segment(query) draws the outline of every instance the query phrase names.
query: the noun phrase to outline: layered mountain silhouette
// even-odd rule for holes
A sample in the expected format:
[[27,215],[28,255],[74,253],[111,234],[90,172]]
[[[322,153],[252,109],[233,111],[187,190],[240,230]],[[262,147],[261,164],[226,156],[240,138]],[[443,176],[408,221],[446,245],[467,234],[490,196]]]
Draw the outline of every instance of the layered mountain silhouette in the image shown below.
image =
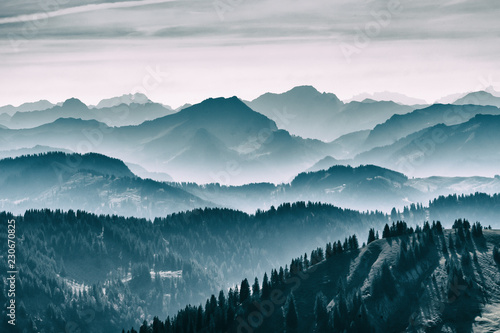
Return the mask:
[[144,217],[161,216],[180,210],[184,210],[196,207],[214,206],[209,201],[204,201],[180,189],[161,183],[136,177],[122,161],[98,154],[92,153],[83,155],[79,154],[68,154],[60,152],[51,152],[43,154],[25,156],[0,160],[0,185],[1,209],[21,213],[30,208],[85,209],[96,213],[119,214]]
[[474,177],[449,177],[409,178],[402,173],[371,165],[355,167],[336,165],[319,171],[300,173],[291,182],[277,185],[266,183],[257,183],[239,186],[222,186],[218,184],[198,185],[194,183],[164,183],[145,178],[154,178],[171,181],[170,175],[148,171],[137,165],[125,165],[122,161],[93,153],[84,155],[50,152],[1,160],[2,174],[0,179],[2,208],[18,212],[30,207],[43,207],[44,202],[50,208],[76,207],[96,213],[106,212],[126,215],[145,216],[162,215],[188,208],[210,206],[230,207],[252,213],[259,209],[269,209],[272,205],[277,206],[283,202],[308,201],[329,203],[352,209],[365,210],[382,210],[388,212],[394,207],[402,209],[405,205],[428,201],[438,196],[452,193],[465,194],[480,192],[493,194],[500,192],[500,178]]
[[392,101],[399,104],[406,105],[424,105],[429,104],[425,100],[408,96],[400,93],[397,93],[386,91],[382,92],[368,93],[362,93],[354,96],[347,101],[356,101],[360,102],[369,99],[377,101]]
[[0,159],[13,158],[25,155],[36,155],[51,152],[56,152],[73,153],[72,151],[64,149],[46,146],[37,145],[27,148],[22,148],[4,151],[0,151]]
[[39,100],[41,101],[24,103],[17,107],[10,105],[8,105],[0,107],[0,115],[2,114],[6,114],[10,116],[17,112],[25,112],[43,110],[51,108],[55,106],[56,105],[46,100]]
[[362,149],[369,149],[375,147],[379,147],[391,144],[400,139],[419,131],[439,124],[454,125],[465,122],[478,114],[489,114],[500,115],[500,109],[493,106],[463,105],[449,105],[436,104],[423,109],[419,109],[404,115],[395,115],[380,125],[375,126],[366,139]]
[[[441,124],[433,126],[407,136],[387,146],[375,148],[356,157],[355,161],[362,163],[367,161],[417,176],[448,175],[474,174],[479,175],[489,174],[493,175],[499,172],[497,166],[500,161],[500,154],[497,148],[500,143],[500,136],[498,130],[500,123],[500,115],[478,115],[466,122],[449,126]],[[499,109],[493,108],[494,113]]]
[[476,92],[470,93],[463,97],[456,100],[453,104],[460,105],[481,105],[485,106],[489,105],[493,106],[500,107],[500,97],[495,96],[489,92],[483,91]]
[[205,200],[209,200],[219,205],[241,210],[251,213],[259,209],[269,209],[272,205],[276,206],[283,202],[303,201],[324,202],[359,210],[382,210],[388,212],[394,207],[401,209],[407,205],[428,201],[438,196],[454,193],[459,195],[479,192],[493,194],[500,192],[500,177],[447,177],[409,178],[403,174],[392,170],[371,165],[364,165],[357,167],[335,165],[323,170],[302,173],[298,175],[289,183],[275,185],[268,183],[257,183],[238,186],[221,186],[217,184],[199,185],[191,183],[175,184],[181,188]]
[[[79,100],[74,98],[69,99],[60,105],[51,106],[47,109],[28,111],[17,111],[8,117],[0,118],[1,123],[6,126],[13,129],[32,128],[55,121],[60,118],[74,118],[86,120],[96,120],[105,123],[110,126],[117,126],[134,125],[173,113],[174,111],[162,105],[147,101],[145,104],[141,97],[138,97],[139,103],[135,103],[135,99],[131,98],[124,100],[124,102],[116,105],[122,98],[103,103],[101,108],[90,108]],[[110,105],[106,107],[103,105]]]
[[[61,105],[40,111],[16,112],[10,119],[8,126],[0,127],[0,139],[3,151],[15,151],[40,145],[68,151],[101,153],[138,166],[146,171],[141,173],[161,180],[190,181],[201,183],[243,184],[254,182],[289,182],[299,173],[305,170],[315,171],[326,169],[334,164],[328,157],[335,159],[335,164],[348,165],[374,164],[415,176],[447,175],[447,170],[438,162],[438,156],[447,156],[448,165],[462,163],[453,175],[494,176],[496,159],[495,154],[479,155],[475,152],[484,151],[477,140],[469,140],[467,146],[477,145],[478,149],[461,149],[459,153],[438,154],[433,157],[436,169],[427,164],[422,167],[410,162],[418,172],[402,167],[409,160],[414,160],[421,155],[416,148],[422,140],[437,141],[432,136],[437,125],[444,124],[449,145],[458,138],[452,132],[460,128],[451,126],[465,123],[477,115],[500,115],[500,109],[494,106],[437,104],[421,109],[385,101],[380,102],[369,100],[344,104],[333,94],[320,93],[312,87],[304,86],[295,88],[283,94],[266,94],[246,104],[236,97],[208,99],[198,104],[186,107],[176,112],[145,100],[145,96],[126,96],[127,103],[107,108],[91,109],[77,99],[69,99]],[[293,134],[294,125],[321,134],[324,128],[328,133],[347,133],[330,142],[304,138]],[[297,122],[282,126],[283,119]],[[413,141],[417,140],[412,149],[404,147]],[[279,109],[287,111],[278,115],[273,111]],[[247,105],[258,108],[260,112],[255,111]],[[144,104],[133,103],[134,98]]]
[[[307,140],[289,135],[286,131],[278,130],[276,124],[268,118],[252,110],[237,98],[227,98],[209,99],[199,104],[184,109],[176,113],[137,125],[112,128],[98,121],[67,118],[60,118],[52,123],[29,129],[2,129],[0,135],[6,150],[32,146],[34,141],[38,144],[68,149],[74,151],[94,151],[119,158],[125,161],[141,165],[153,172],[166,172],[175,179],[202,182],[220,182],[243,183],[252,180],[282,181],[305,169],[320,159],[329,154],[329,144],[316,140]],[[67,104],[85,107],[76,101],[71,101]]]
[[[17,221],[16,248],[20,272],[17,285],[19,329],[27,331],[65,331],[74,323],[81,332],[111,332],[134,326],[141,332],[305,332],[498,331],[500,233],[459,217],[498,227],[500,180],[498,169],[500,161],[500,111],[496,95],[482,91],[450,98],[453,104],[417,105],[404,96],[392,95],[393,101],[378,101],[380,94],[345,103],[332,94],[319,92],[311,86],[300,86],[282,94],[266,94],[248,103],[236,98],[212,98],[173,110],[136,93],[101,101],[97,106],[87,106],[75,97],[57,105],[44,101],[0,108],[0,225]],[[276,291],[284,302],[268,308]],[[87,321],[83,315],[88,310],[96,317]],[[0,293],[0,303],[7,304],[6,293]],[[8,289],[7,280],[0,278],[0,287]],[[399,104],[403,98],[413,105]],[[7,271],[7,260],[0,264]]]
[[413,107],[398,104],[391,101],[385,101],[365,100],[361,102],[355,101],[345,104],[332,93],[320,93],[312,86],[300,86],[281,94],[267,93],[250,102],[246,102],[251,108],[265,115],[276,122],[280,128],[285,129],[292,134],[307,138],[313,138],[325,141],[331,141],[345,134],[356,131],[370,129],[389,118],[395,114],[402,114],[412,111]]
[[134,104],[143,104],[153,103],[147,96],[141,93],[136,93],[134,94],[126,94],[119,97],[115,97],[101,100],[95,107],[97,109],[114,107],[123,104],[127,105]]

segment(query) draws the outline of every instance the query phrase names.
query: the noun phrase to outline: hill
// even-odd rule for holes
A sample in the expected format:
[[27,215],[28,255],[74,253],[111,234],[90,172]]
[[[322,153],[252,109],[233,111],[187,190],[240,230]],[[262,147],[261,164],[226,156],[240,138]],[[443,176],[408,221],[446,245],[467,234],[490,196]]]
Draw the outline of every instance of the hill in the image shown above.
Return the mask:
[[351,209],[362,210],[381,210],[389,213],[393,207],[400,210],[405,206],[426,202],[442,195],[459,194],[470,195],[478,192],[493,195],[500,192],[500,177],[448,177],[410,178],[403,174],[392,170],[372,165],[362,165],[357,167],[334,165],[323,170],[303,172],[292,179],[290,183],[275,184],[267,183],[254,183],[238,186],[225,186],[218,184],[199,185],[194,183],[176,183],[172,184],[196,196],[219,205],[252,213],[259,209],[269,209],[272,205],[276,206],[283,202],[308,201],[328,203]]
[[25,155],[34,155],[46,153],[51,152],[58,152],[71,153],[73,152],[66,149],[64,149],[51,147],[47,146],[36,145],[31,147],[0,151],[0,159],[13,158]]
[[[330,240],[331,235],[343,235],[349,230],[363,230],[372,225],[382,225],[388,218],[382,214],[366,214],[338,208],[330,205],[297,203],[285,205],[252,215],[228,209],[199,209],[150,220],[122,217],[115,215],[95,215],[84,211],[30,210],[21,215],[0,212],[0,226],[7,228],[7,221],[14,219],[16,224],[16,263],[19,271],[16,294],[18,315],[15,332],[63,332],[68,322],[82,331],[102,333],[121,330],[122,323],[136,326],[142,322],[141,315],[151,320],[153,315],[165,316],[174,314],[186,304],[200,302],[219,289],[228,288],[246,275],[261,275],[264,271],[316,245]],[[0,235],[2,247],[7,252],[7,232]],[[12,332],[5,320],[1,322],[0,330]],[[0,268],[7,271],[7,260],[0,260]],[[0,304],[7,302],[7,294],[1,292]],[[5,289],[7,281],[0,278],[0,288]],[[299,245],[296,241],[298,233],[305,238]],[[6,317],[6,307],[2,307],[0,314]]]
[[239,288],[232,289],[227,293],[221,291],[217,300],[213,295],[206,307],[188,306],[174,317],[162,321],[157,318],[150,324],[144,322],[140,330],[151,328],[155,332],[178,332],[190,327],[198,331],[204,331],[214,324],[215,331],[234,332],[378,332],[423,331],[473,332],[492,332],[500,329],[500,324],[497,319],[500,308],[500,288],[497,282],[500,277],[500,232],[496,230],[484,230],[478,222],[471,226],[468,221],[456,220],[452,230],[443,230],[440,223],[425,223],[423,227],[410,228],[403,222],[385,226],[382,239],[378,240],[373,233],[368,245],[360,248],[354,236],[342,242],[327,243],[326,248],[319,248],[292,261],[289,268],[272,270],[270,275],[265,275],[260,286],[258,279],[244,279]]
[[19,213],[31,208],[74,209],[88,210],[97,213],[133,215],[144,217],[162,216],[174,212],[199,207],[214,206],[210,202],[202,200],[182,190],[163,183],[137,178],[122,161],[98,154],[92,153],[83,155],[79,154],[68,154],[60,152],[50,152],[44,154],[24,156],[0,160],[0,195],[1,209],[8,210]]

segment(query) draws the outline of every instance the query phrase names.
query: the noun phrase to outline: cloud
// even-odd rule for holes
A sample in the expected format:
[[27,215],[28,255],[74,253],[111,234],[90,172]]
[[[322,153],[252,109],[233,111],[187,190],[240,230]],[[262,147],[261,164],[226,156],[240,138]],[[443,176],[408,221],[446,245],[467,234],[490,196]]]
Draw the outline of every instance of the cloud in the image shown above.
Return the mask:
[[[143,0],[108,3],[90,4],[44,12],[0,18],[0,39],[12,35],[22,35],[33,30],[26,22],[44,20],[49,22],[32,22],[37,32],[25,38],[30,39],[141,38],[148,37],[164,39],[197,39],[202,36],[205,42],[214,45],[226,42],[228,38],[239,39],[238,44],[254,43],[261,39],[265,44],[271,37],[277,40],[294,38],[298,40],[306,38],[343,41],[355,37],[359,29],[364,30],[366,25],[378,21],[374,14],[387,11],[390,3],[400,3],[401,11],[392,14],[390,20],[371,41],[437,39],[435,40],[498,37],[500,8],[492,7],[487,0],[468,1],[456,0],[423,0],[416,2],[405,0],[378,0],[354,2],[345,0],[314,0],[308,1],[286,0]],[[222,15],[216,4],[225,3]]]
[[[154,100],[180,105],[186,102],[195,102],[207,97],[222,95],[249,98],[266,91],[285,91],[294,85],[311,84],[321,90],[334,92],[345,98],[364,91],[392,90],[432,100],[445,94],[473,89],[480,75],[500,76],[498,61],[500,50],[500,6],[491,6],[491,0],[359,0],[156,0],[108,2],[101,0],[64,1],[73,8],[57,8],[43,13],[34,0],[19,0],[24,6],[0,5],[0,41],[5,44],[0,50],[2,61],[0,71],[12,79],[0,81],[0,88],[5,104],[45,98],[60,100],[77,95],[95,104],[99,99],[130,92],[130,88],[141,82],[145,66],[159,65],[172,73],[171,80],[149,96]],[[373,14],[386,11],[391,1],[400,1],[402,11],[391,15],[390,21],[362,47],[356,46],[355,39],[367,25],[377,21]],[[356,47],[349,64],[339,47],[343,42]],[[222,20],[214,6],[215,1],[230,5]],[[44,16],[51,17],[43,22],[36,22]],[[16,48],[10,47],[13,35]],[[44,0],[56,3],[64,0]]]
[[12,17],[6,17],[0,18],[0,25],[4,24],[21,23],[46,19],[49,18],[67,15],[82,13],[101,10],[119,8],[126,8],[158,4],[176,1],[174,0],[141,0],[137,1],[127,1],[95,4],[91,4],[73,7],[41,12],[30,14],[20,15]]

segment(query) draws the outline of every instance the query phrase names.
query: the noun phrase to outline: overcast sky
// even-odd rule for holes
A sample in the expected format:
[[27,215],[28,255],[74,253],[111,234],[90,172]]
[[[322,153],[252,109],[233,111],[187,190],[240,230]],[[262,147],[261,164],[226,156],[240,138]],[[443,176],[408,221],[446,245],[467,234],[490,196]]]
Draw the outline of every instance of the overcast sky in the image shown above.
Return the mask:
[[0,105],[47,99],[55,103],[74,96],[89,104],[95,104],[101,99],[138,91],[144,92],[153,100],[177,107],[185,103],[196,103],[208,97],[236,95],[245,99],[252,99],[267,91],[283,92],[297,85],[314,85],[318,90],[332,92],[344,100],[363,92],[395,91],[431,102],[447,94],[483,89],[490,85],[500,91],[500,5],[497,0],[452,1],[438,0],[409,1],[405,0],[307,0],[145,0],[133,1],[11,0],[0,3],[0,90]]

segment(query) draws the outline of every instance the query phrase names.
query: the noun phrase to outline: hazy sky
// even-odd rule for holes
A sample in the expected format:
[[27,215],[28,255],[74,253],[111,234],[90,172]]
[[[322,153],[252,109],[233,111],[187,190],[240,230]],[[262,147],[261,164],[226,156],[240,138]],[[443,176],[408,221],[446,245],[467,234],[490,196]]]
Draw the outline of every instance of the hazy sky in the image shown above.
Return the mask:
[[500,5],[497,0],[452,1],[438,0],[409,1],[405,0],[307,0],[145,0],[133,1],[12,0],[0,2],[0,90],[0,105],[47,99],[55,103],[74,96],[89,104],[95,104],[101,99],[137,91],[145,92],[152,100],[175,106],[200,101],[208,97],[236,95],[249,100],[267,91],[281,92],[297,85],[314,85],[318,90],[336,93],[342,100],[363,92],[393,91],[432,101],[449,94],[483,89],[491,85],[500,91]]

